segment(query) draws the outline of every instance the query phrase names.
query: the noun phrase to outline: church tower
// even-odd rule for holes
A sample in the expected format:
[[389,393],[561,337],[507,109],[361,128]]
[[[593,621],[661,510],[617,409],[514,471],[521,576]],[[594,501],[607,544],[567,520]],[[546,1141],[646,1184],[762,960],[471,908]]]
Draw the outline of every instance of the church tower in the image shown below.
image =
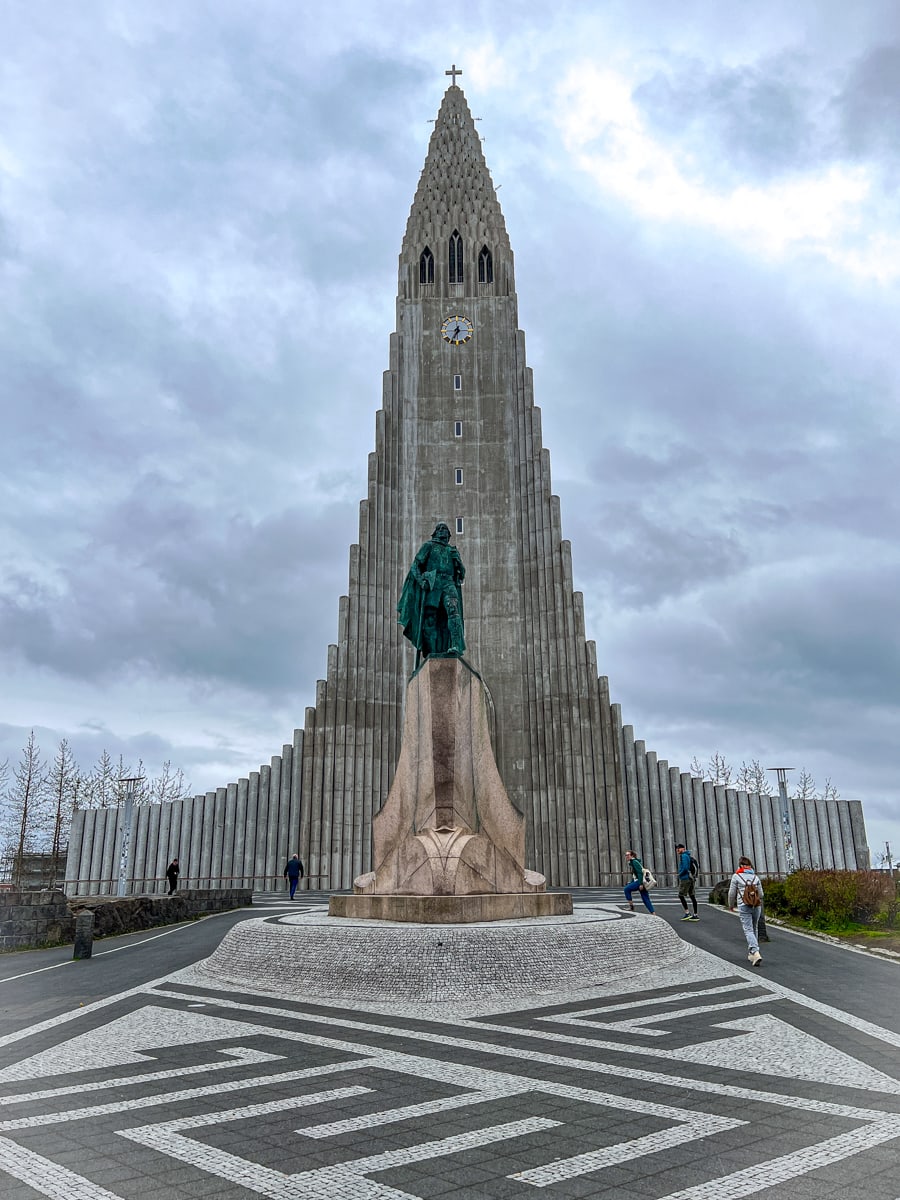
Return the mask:
[[[403,695],[413,662],[396,625],[396,601],[411,559],[438,521],[446,521],[467,569],[463,592],[468,660],[482,676],[493,703],[495,756],[510,797],[527,817],[529,863],[554,883],[587,884],[597,880],[603,864],[621,857],[618,757],[605,681],[598,681],[593,645],[585,641],[581,597],[573,593],[569,546],[562,538],[558,502],[551,494],[549,468],[518,319],[513,256],[500,205],[465,96],[454,80],[443,98],[407,224],[399,261],[397,319],[370,469],[368,498],[362,505],[359,545],[351,550],[350,595],[342,602],[339,641],[316,709],[307,711],[307,754],[312,725],[322,771],[311,765],[301,840],[314,873],[319,869],[346,885],[365,862],[368,822],[386,795],[397,757]],[[318,731],[324,717],[321,753]]]
[[[454,70],[439,111],[400,252],[396,319],[356,544],[351,547],[348,592],[339,602],[338,634],[302,729],[259,771],[193,799],[137,808],[130,837],[131,879],[159,879],[171,857],[179,856],[185,886],[205,887],[235,880],[262,890],[278,882],[286,854],[299,850],[311,886],[341,890],[371,866],[371,820],[387,797],[399,755],[404,696],[415,658],[397,623],[396,604],[412,557],[440,520],[447,523],[467,570],[463,592],[467,660],[481,676],[490,694],[495,758],[509,797],[526,817],[526,864],[559,886],[589,886],[621,881],[625,848],[634,847],[662,879],[674,869],[676,839],[694,849],[707,882],[730,872],[739,854],[749,854],[762,872],[785,872],[791,864],[830,867],[869,866],[865,829],[859,802],[791,800],[783,812],[777,798],[715,786],[656,759],[610,701],[607,679],[598,676],[595,647],[585,636],[582,596],[573,589],[570,547],[563,532],[517,314],[513,253],[481,143]],[[81,811],[73,819],[67,874],[75,891],[89,892],[116,871],[125,818],[115,810]]]

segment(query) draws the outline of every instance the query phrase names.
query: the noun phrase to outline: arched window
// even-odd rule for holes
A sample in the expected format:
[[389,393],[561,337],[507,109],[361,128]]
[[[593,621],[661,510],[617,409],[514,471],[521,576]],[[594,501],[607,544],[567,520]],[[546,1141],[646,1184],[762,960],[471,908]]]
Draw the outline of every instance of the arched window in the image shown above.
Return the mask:
[[455,229],[449,239],[449,284],[462,283],[464,278],[463,269],[463,245],[459,232]]
[[493,283],[493,277],[492,254],[485,244],[480,251],[478,262],[478,283]]
[[434,284],[434,256],[427,245],[420,256],[420,284]]

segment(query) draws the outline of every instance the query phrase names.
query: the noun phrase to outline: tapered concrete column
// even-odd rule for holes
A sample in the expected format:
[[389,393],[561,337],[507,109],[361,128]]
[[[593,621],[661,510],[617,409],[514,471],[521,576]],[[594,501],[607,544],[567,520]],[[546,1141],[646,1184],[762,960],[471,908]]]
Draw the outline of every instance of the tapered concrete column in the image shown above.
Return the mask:
[[232,861],[232,873],[235,877],[235,887],[245,887],[248,875],[252,876],[252,867],[248,870],[246,859],[247,829],[248,819],[248,798],[249,782],[248,778],[242,778],[237,781],[234,823],[234,835]]

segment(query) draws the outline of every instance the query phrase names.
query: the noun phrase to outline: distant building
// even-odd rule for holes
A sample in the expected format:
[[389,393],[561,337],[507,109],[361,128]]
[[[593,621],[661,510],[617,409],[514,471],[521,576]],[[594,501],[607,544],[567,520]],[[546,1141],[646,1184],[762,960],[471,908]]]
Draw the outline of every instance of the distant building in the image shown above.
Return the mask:
[[[61,887],[67,876],[67,857],[65,852],[55,858],[50,852],[45,853],[27,853],[23,855],[19,875],[19,886],[21,890],[41,890],[56,885]],[[0,883],[12,887],[16,874],[15,855],[5,854],[0,862]]]

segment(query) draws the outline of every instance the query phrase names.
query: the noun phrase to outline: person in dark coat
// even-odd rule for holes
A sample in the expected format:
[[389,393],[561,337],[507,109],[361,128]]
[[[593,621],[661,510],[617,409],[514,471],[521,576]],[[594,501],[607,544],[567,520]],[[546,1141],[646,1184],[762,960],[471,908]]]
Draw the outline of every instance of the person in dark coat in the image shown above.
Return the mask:
[[290,899],[293,899],[300,879],[304,877],[304,867],[296,852],[286,863],[283,874],[290,884]]
[[170,862],[165,874],[169,884],[169,890],[168,895],[172,895],[176,891],[178,879],[180,873],[179,862],[177,857]]

